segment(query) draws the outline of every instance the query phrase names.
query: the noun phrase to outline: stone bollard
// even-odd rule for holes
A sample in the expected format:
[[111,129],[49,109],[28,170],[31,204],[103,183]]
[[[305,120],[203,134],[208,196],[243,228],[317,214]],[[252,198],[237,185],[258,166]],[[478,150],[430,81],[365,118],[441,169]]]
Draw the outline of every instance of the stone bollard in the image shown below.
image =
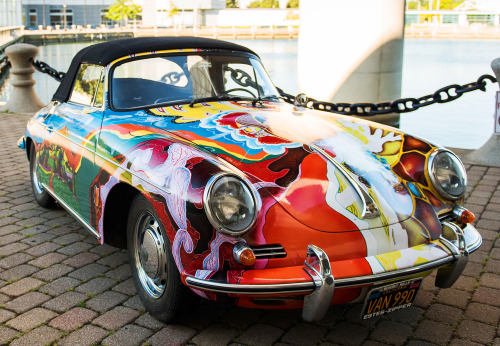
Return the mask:
[[12,75],[9,82],[13,85],[13,89],[8,101],[4,106],[0,108],[0,111],[7,111],[13,113],[33,113],[44,107],[44,103],[39,99],[34,90],[33,86],[35,83],[31,75],[36,71],[29,59],[35,59],[38,53],[38,47],[29,44],[21,43],[10,46],[5,49],[5,53],[9,59],[11,66],[10,72]]
[[[485,165],[488,166],[500,167],[500,135],[493,133],[489,139],[483,146],[478,149],[467,154],[464,158],[465,163]],[[491,66],[493,70],[498,81],[500,82],[500,57],[492,61]]]

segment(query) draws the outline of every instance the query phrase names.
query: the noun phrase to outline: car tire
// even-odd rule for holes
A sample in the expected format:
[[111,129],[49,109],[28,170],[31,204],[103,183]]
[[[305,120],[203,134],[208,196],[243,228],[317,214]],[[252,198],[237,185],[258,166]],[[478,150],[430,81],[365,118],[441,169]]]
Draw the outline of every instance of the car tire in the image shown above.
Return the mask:
[[40,206],[45,208],[52,209],[56,207],[57,205],[55,200],[49,193],[45,191],[40,182],[38,178],[38,173],[37,175],[36,167],[38,162],[35,147],[33,143],[30,147],[30,172],[31,184],[34,197],[36,201]]
[[129,255],[130,266],[134,282],[142,302],[151,315],[163,322],[173,322],[183,315],[191,311],[198,300],[196,296],[182,282],[172,254],[170,241],[166,235],[164,228],[154,209],[149,202],[143,195],[139,194],[134,199],[131,205],[127,225],[127,244]]

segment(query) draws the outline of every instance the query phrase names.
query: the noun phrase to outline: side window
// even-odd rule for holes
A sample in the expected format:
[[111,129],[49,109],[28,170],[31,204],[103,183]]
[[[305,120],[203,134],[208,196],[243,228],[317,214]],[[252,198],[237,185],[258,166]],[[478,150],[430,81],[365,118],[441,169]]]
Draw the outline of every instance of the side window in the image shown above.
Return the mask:
[[71,102],[73,102],[89,106],[94,105],[98,107],[102,106],[103,96],[99,95],[99,91],[102,95],[102,84],[100,82],[104,75],[102,66],[87,64],[81,64],[74,84],[70,99]]

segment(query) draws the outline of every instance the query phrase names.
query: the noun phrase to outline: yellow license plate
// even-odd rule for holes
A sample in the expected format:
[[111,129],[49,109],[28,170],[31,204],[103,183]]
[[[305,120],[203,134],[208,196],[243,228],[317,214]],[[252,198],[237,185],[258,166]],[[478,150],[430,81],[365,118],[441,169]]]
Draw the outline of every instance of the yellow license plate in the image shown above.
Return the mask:
[[415,299],[417,292],[421,284],[422,278],[418,278],[395,283],[374,289],[369,292],[365,300],[362,315],[361,314],[362,319],[366,319],[402,309],[410,307]]

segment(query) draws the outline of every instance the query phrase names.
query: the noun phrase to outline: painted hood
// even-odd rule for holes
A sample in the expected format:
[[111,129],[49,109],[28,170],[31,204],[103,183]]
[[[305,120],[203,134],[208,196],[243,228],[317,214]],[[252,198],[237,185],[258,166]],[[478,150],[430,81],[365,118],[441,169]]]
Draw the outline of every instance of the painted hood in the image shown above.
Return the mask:
[[[265,188],[289,214],[307,226],[323,232],[341,232],[386,227],[397,224],[413,215],[415,204],[415,196],[424,196],[420,183],[426,184],[424,172],[426,154],[422,153],[419,158],[402,167],[401,160],[405,150],[405,135],[393,128],[353,118],[276,103],[266,103],[262,108],[226,102],[203,104],[204,113],[194,120],[192,114],[177,116],[174,122],[180,125],[173,131],[178,135],[217,155],[246,174],[257,188]],[[372,205],[373,214],[364,212],[367,203]],[[420,141],[425,152],[432,148],[429,144]],[[182,111],[189,110],[186,105]]]

